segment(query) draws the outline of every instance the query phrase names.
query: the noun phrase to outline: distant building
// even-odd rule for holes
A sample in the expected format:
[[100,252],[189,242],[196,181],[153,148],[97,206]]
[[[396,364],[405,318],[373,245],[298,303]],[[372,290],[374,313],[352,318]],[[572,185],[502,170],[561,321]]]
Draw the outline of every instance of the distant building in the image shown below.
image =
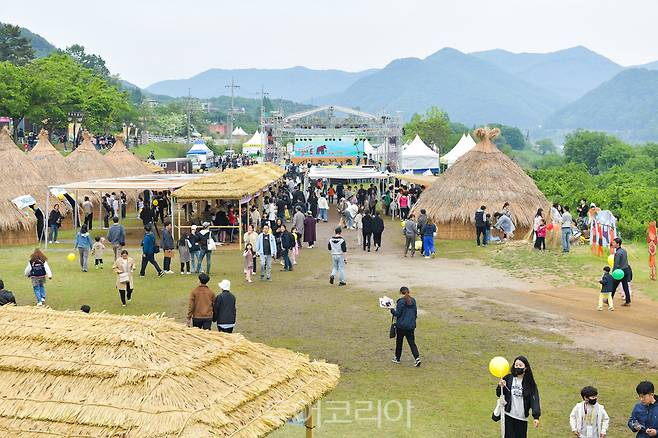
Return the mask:
[[213,124],[208,125],[208,131],[212,134],[217,134],[221,136],[222,136],[226,135],[227,129],[227,128],[226,124],[215,123],[211,123]]

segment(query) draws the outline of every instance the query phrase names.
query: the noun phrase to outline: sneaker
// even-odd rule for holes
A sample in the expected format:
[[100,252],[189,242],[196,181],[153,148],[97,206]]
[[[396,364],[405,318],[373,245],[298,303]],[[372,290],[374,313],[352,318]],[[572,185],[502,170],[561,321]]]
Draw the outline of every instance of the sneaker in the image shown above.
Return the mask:
[[127,301],[129,304],[131,302],[131,298],[128,298]]
[[187,271],[189,272],[186,272],[186,275],[191,275],[191,272]]
[[610,311],[614,311],[614,307],[609,307],[608,310]]
[[50,244],[51,244],[54,242],[51,240],[47,242]]
[[429,259],[431,257],[427,256],[424,256],[425,259]]
[[40,302],[37,302],[36,306],[42,306],[43,305],[42,302],[38,301]]
[[600,305],[597,309],[598,311],[602,311],[603,309]]
[[334,277],[335,276],[331,275],[329,281],[329,283],[333,285],[334,283]]
[[181,275],[185,275],[185,272],[181,271],[180,274]]
[[60,242],[56,240],[54,243],[59,244]]
[[264,276],[261,276],[260,279],[262,282],[264,280]]
[[158,274],[159,277],[163,277],[165,275],[165,271],[160,271]]
[[126,304],[122,304],[122,307],[126,307]]
[[421,363],[421,361],[420,357],[419,357],[415,359],[415,363],[414,366],[416,367],[420,367]]
[[268,276],[267,281],[272,281],[271,278],[270,279]]
[[626,302],[622,303],[622,306],[626,307],[630,307],[631,305],[631,303],[627,303]]
[[395,357],[392,360],[392,362],[398,364],[400,363],[400,359],[399,359]]
[[339,286],[346,286],[346,283],[344,282],[339,282]]

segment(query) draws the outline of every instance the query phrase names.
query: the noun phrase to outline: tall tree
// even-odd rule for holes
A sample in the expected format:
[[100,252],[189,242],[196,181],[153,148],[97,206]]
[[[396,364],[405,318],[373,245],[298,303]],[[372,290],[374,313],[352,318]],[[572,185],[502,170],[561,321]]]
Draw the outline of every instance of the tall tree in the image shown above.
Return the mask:
[[95,73],[105,78],[110,78],[110,73],[103,58],[95,54],[90,54],[86,52],[84,46],[77,44],[75,44],[66,48],[65,53],[72,57],[77,62],[86,68],[90,69]]
[[7,61],[0,63],[0,113],[12,118],[14,122],[14,126],[17,126],[28,110],[30,106],[30,101],[28,87],[28,79],[24,67],[17,66]]
[[564,146],[564,154],[567,162],[577,163],[581,163],[586,165],[590,173],[594,174],[598,174],[598,160],[605,146],[620,141],[613,137],[601,132],[583,130],[578,130],[578,131],[568,134]]
[[424,116],[418,114],[414,114],[411,119],[405,126],[405,140],[410,141],[418,134],[426,144],[433,144],[437,146],[443,154],[447,149],[448,145],[453,146],[451,143],[452,131],[449,118],[446,112],[435,106],[427,110]]
[[556,147],[551,139],[542,139],[537,141],[536,142],[537,151],[543,155],[555,153],[557,152],[557,148]]
[[8,61],[16,65],[24,65],[34,59],[34,51],[31,42],[26,38],[21,35],[21,30],[19,26],[15,26],[8,24],[0,24],[0,62],[4,61]]

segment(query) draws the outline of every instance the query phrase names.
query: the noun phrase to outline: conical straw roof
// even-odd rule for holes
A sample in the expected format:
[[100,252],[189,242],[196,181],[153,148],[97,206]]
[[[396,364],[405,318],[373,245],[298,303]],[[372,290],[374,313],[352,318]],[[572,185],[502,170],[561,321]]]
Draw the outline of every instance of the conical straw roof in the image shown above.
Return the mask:
[[492,141],[500,133],[499,129],[478,128],[475,133],[479,141],[473,149],[458,159],[443,175],[440,182],[425,190],[413,208],[413,212],[417,214],[424,208],[430,218],[439,223],[473,223],[475,211],[484,204],[492,214],[506,202],[511,203],[511,212],[517,227],[531,227],[538,207],[546,211],[550,203],[520,166],[499,150]]
[[104,160],[102,155],[91,142],[91,135],[86,130],[83,134],[83,142],[72,152],[65,158],[73,174],[72,181],[82,181],[115,177],[120,176],[118,171],[114,167]]
[[225,334],[186,327],[172,319],[156,316],[125,316],[96,313],[62,312],[44,308],[3,306],[0,311],[0,434],[4,436],[121,437],[260,437],[268,434],[334,388],[339,378],[339,368],[335,365],[311,360],[305,355],[248,341],[240,334]]
[[38,206],[45,210],[45,201],[47,185],[40,175],[38,168],[31,161],[17,146],[11,138],[8,128],[4,126],[0,131],[0,163],[2,163],[2,185],[0,191],[0,230],[25,230],[32,227],[36,221],[31,213],[20,212],[11,202],[13,198],[24,195],[30,195],[34,197]]
[[49,185],[60,184],[70,182],[74,179],[68,164],[63,156],[50,142],[48,136],[48,131],[42,129],[39,134],[37,144],[27,155],[38,168],[40,173]]
[[118,174],[117,176],[133,176],[153,173],[143,162],[128,150],[125,144],[123,135],[116,136],[116,141],[112,148],[104,155],[104,159],[117,170]]

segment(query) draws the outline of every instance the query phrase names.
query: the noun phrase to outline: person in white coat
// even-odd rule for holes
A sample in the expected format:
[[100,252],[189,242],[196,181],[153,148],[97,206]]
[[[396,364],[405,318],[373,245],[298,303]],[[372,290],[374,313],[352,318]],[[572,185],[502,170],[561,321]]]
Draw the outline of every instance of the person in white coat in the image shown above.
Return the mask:
[[570,423],[571,429],[575,436],[582,438],[606,438],[609,422],[609,417],[603,405],[598,403],[598,393],[597,389],[591,386],[586,386],[581,391],[582,402],[577,403],[571,412],[570,417]]

